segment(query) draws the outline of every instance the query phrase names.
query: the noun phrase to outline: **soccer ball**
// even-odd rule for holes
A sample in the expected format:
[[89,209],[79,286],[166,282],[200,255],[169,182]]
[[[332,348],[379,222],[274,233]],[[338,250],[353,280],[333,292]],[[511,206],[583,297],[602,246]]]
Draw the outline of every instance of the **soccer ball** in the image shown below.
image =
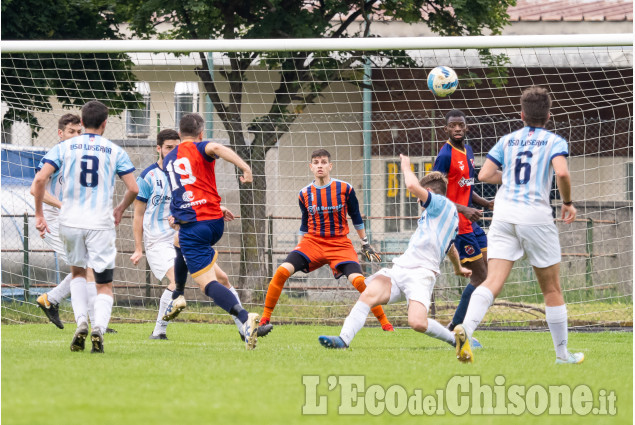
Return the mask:
[[455,72],[452,68],[445,66],[440,66],[435,68],[429,73],[427,81],[429,89],[438,97],[444,97],[453,93],[458,86],[458,78]]

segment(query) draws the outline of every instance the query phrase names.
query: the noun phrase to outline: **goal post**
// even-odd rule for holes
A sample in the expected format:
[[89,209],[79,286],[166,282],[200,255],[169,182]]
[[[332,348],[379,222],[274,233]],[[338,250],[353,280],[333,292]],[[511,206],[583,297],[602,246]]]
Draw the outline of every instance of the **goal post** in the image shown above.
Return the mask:
[[[562,249],[561,279],[571,326],[632,326],[633,61],[632,34],[252,40],[1,41],[2,101],[2,316],[4,323],[46,320],[34,305],[34,296],[50,289],[70,271],[40,239],[34,227],[33,200],[28,190],[40,158],[57,143],[57,120],[67,112],[78,113],[82,103],[96,98],[107,103],[118,95],[116,87],[134,88],[134,95],[117,99],[125,108],[109,118],[105,136],[124,147],[139,172],[156,161],[155,135],[164,128],[176,128],[181,115],[196,111],[206,118],[206,136],[232,147],[253,166],[255,182],[247,191],[238,184],[234,168],[219,160],[216,171],[220,196],[238,218],[228,224],[218,245],[219,261],[250,311],[260,311],[271,275],[299,240],[300,213],[297,193],[313,179],[308,168],[311,151],[322,147],[332,152],[333,177],[351,183],[356,190],[372,245],[383,254],[383,267],[404,250],[420,213],[417,202],[405,189],[399,167],[399,153],[408,154],[419,177],[429,171],[444,140],[444,115],[451,109],[462,109],[468,117],[467,140],[475,152],[477,169],[498,138],[521,127],[519,101],[522,89],[535,84],[548,88],[553,98],[552,118],[547,127],[569,141],[573,195],[580,217],[571,226],[557,221]],[[307,275],[297,272],[288,282],[272,319],[276,323],[342,323],[358,294],[345,279],[335,280],[327,266]],[[153,277],[144,259],[136,267],[128,260],[134,247],[131,207],[118,227],[114,320],[154,322],[158,301],[165,284]],[[524,259],[517,262],[501,296],[484,320],[491,326],[546,328],[542,296],[531,267]],[[442,322],[450,320],[467,280],[453,276],[447,260],[437,281],[431,315]],[[188,281],[186,296],[190,304],[182,320],[231,321]],[[439,65],[451,66],[459,76],[459,89],[447,98],[435,97],[426,87],[427,72]],[[51,94],[51,87],[77,94],[77,87],[91,87],[91,91],[64,104]],[[405,304],[386,307],[388,317],[401,326],[406,324]],[[493,198],[496,187],[478,183],[474,189],[484,197]],[[114,65],[124,54],[131,63],[130,72]],[[62,318],[72,321],[70,302],[61,306]],[[380,267],[362,262],[364,273],[368,276]],[[99,80],[100,70],[108,70],[113,81]],[[554,213],[559,209],[558,192],[552,191]],[[487,230],[492,214],[486,212],[481,225]],[[125,187],[117,182],[116,196],[120,201]],[[354,231],[349,236],[358,248],[359,240]],[[23,117],[36,117],[39,127]],[[35,92],[42,102],[29,99]]]

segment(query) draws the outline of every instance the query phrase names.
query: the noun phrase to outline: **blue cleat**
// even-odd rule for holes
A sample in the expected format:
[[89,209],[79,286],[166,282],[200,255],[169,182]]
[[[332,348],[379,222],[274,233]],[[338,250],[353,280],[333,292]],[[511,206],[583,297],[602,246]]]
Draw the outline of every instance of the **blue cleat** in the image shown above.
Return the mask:
[[471,344],[471,348],[474,349],[482,349],[483,347],[483,346],[476,338],[472,338]]
[[326,348],[339,349],[344,349],[348,348],[347,344],[343,341],[341,337],[337,336],[319,336],[319,340],[320,344]]

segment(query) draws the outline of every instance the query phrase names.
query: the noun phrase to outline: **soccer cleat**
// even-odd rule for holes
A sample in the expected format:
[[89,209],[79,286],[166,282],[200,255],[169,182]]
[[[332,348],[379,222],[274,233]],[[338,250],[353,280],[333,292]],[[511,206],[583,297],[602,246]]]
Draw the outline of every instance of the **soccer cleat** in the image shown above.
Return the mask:
[[264,326],[269,324],[270,322],[270,318],[264,317],[263,317],[260,319],[259,326]]
[[79,351],[83,351],[85,347],[85,341],[88,334],[88,326],[87,322],[82,322],[77,328],[74,335],[71,343],[70,350],[73,352]]
[[473,353],[472,353],[469,340],[464,329],[462,325],[457,325],[454,329],[455,338],[456,342],[456,350],[457,358],[460,362],[467,363],[473,363],[474,359]]
[[91,338],[92,346],[91,353],[104,353],[103,342],[103,337],[101,332],[97,329],[96,329],[91,332]]
[[584,354],[581,352],[577,352],[579,353],[569,353],[569,357],[565,360],[558,358],[556,358],[556,360],[555,364],[579,364],[583,362],[585,358]]
[[168,340],[167,335],[164,333],[162,333],[157,335],[151,334],[149,338],[149,339],[154,340]]
[[177,317],[182,310],[186,308],[187,303],[183,295],[179,295],[176,299],[171,300],[167,307],[164,315],[162,319],[164,321],[168,321],[172,320]]
[[[269,324],[265,324],[267,325],[258,326],[257,330],[257,334],[258,338],[263,337],[269,334],[273,328],[273,325]],[[245,342],[245,338],[243,334],[239,333],[240,336],[242,341]]]
[[106,333],[116,334],[118,333],[115,329],[108,327],[107,326],[105,334]]
[[454,329],[456,325],[454,323],[450,322],[446,325],[446,327],[449,331],[453,332]]
[[247,321],[243,325],[243,333],[245,340],[246,350],[252,350],[256,348],[258,333],[258,325],[259,315],[256,313],[249,313]]
[[344,349],[348,348],[347,344],[344,342],[340,336],[319,336],[319,340],[320,344],[326,348],[335,349]]
[[471,344],[471,348],[474,349],[479,349],[483,348],[483,346],[476,338],[472,338]]
[[394,332],[394,328],[392,324],[391,323],[387,323],[387,324],[382,325],[382,330],[388,332]]
[[60,329],[65,328],[59,316],[59,305],[49,302],[47,293],[43,293],[38,297],[36,301],[38,305],[43,311],[49,320]]

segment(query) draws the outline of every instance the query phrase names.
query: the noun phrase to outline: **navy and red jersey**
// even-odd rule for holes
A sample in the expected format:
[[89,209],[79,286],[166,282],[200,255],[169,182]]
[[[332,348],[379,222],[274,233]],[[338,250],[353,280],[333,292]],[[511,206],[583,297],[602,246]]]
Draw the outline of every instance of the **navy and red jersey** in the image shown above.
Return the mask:
[[301,232],[323,237],[334,237],[347,235],[349,231],[347,220],[347,213],[351,218],[356,229],[364,229],[364,224],[359,209],[359,204],[354,190],[350,184],[336,179],[332,179],[329,183],[323,186],[316,186],[314,182],[302,189],[299,194],[299,203],[302,214]]
[[[441,149],[436,159],[433,167],[433,171],[439,171],[446,175],[448,179],[448,184],[446,197],[456,204],[472,207],[472,193],[475,173],[474,166],[474,157],[472,149],[469,145],[465,145],[465,150],[461,150],[456,148],[448,141]],[[473,232],[472,226],[472,222],[466,218],[463,214],[459,213],[459,235]]]
[[192,222],[222,218],[223,214],[220,208],[221,199],[217,192],[214,168],[216,158],[210,156],[205,153],[205,146],[210,142],[186,142],[182,143],[172,150],[163,160],[163,169],[167,173],[172,195],[170,209],[172,216],[180,222]]

